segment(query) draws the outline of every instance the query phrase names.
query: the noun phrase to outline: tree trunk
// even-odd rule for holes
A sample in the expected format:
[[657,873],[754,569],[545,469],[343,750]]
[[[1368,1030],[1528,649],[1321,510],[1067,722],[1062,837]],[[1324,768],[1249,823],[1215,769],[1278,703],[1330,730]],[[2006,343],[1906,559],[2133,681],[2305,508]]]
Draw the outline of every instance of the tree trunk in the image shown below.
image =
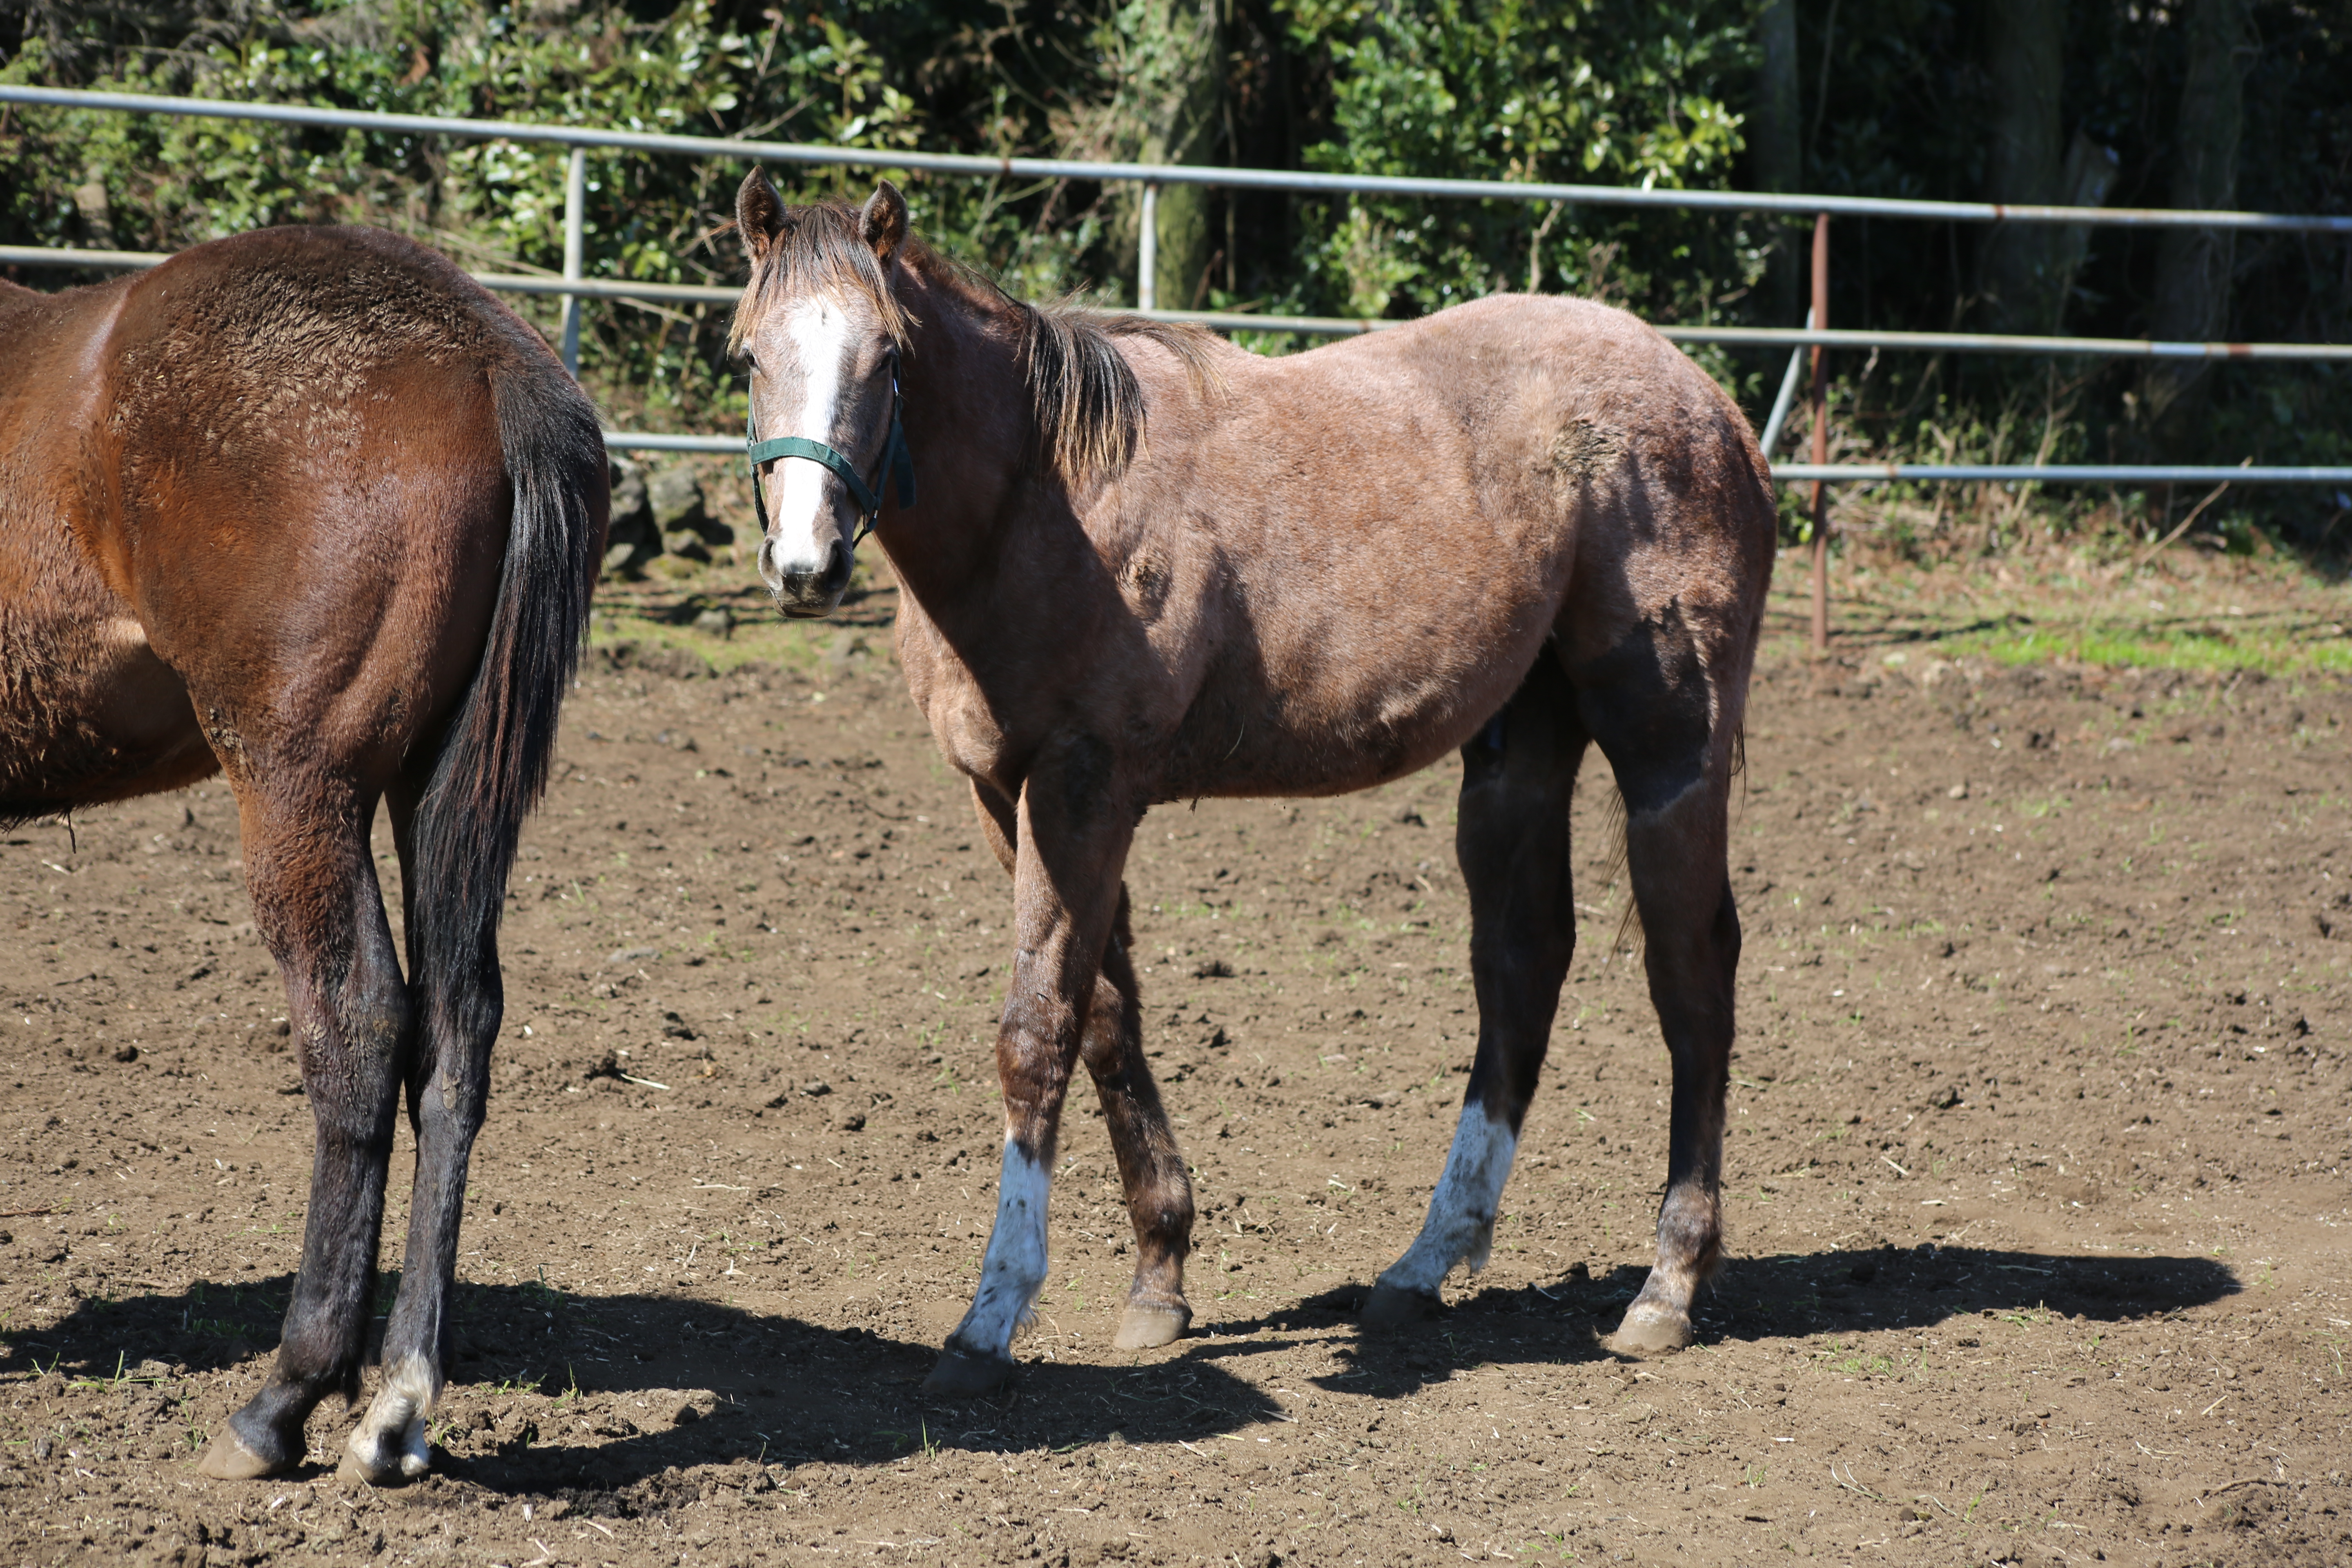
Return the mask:
[[[1985,62],[1992,90],[1986,200],[2000,203],[2050,205],[2065,200],[2065,153],[2060,105],[2065,10],[2063,0],[1991,0],[1987,8]],[[2063,306],[2063,235],[2047,225],[1996,225],[1987,235],[1979,272],[1980,315],[1988,331],[2044,334],[2054,330]]]
[[[1204,164],[1214,160],[1220,127],[1223,69],[1222,0],[1132,0],[1120,16],[1128,52],[1129,90],[1141,138],[1139,159],[1150,163]],[[1161,308],[1194,309],[1208,285],[1213,255],[1211,223],[1212,192],[1197,184],[1162,185],[1157,198],[1156,300]]]
[[[1799,68],[1796,0],[1770,0],[1757,13],[1761,60],[1748,119],[1748,142],[1757,187],[1767,192],[1795,193],[1803,188],[1801,96]],[[1808,263],[1799,227],[1785,223],[1772,248],[1769,265],[1772,294],[1779,319],[1793,324],[1801,321]]]
[[[2177,208],[2227,208],[2233,205],[2243,115],[2243,83],[2255,51],[2245,0],[2192,0],[2188,15],[2188,68],[2177,121],[2170,205]],[[2227,335],[2234,253],[2232,230],[2167,229],[2159,242],[2149,330],[2155,339],[2176,341],[2212,341]],[[2202,361],[2160,361],[2142,374],[2132,418],[2147,447],[2169,447],[2192,421],[2206,367]]]

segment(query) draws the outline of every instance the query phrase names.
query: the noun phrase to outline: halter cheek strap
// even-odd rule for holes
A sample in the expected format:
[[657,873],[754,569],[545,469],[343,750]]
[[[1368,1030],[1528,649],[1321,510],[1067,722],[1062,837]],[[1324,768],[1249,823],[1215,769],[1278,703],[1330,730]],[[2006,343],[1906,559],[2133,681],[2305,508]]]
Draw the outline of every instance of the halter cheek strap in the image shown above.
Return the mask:
[[899,416],[903,400],[895,375],[892,380],[892,405],[887,440],[877,468],[877,483],[870,485],[850,459],[831,446],[804,437],[784,437],[761,440],[757,436],[755,416],[747,410],[747,454],[757,515],[763,536],[769,528],[760,471],[770,461],[793,457],[819,463],[841,479],[859,509],[861,523],[850,544],[853,549],[874,528],[882,503],[878,486],[886,472],[900,510],[911,509],[917,500],[913,467]]

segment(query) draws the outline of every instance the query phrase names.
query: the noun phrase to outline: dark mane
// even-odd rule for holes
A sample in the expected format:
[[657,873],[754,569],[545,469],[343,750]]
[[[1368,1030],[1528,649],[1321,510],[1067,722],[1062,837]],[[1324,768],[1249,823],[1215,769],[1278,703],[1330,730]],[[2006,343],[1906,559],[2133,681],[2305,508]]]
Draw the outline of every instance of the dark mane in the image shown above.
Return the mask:
[[[1146,412],[1139,384],[1118,342],[1121,339],[1147,339],[1176,356],[1202,391],[1221,390],[1224,381],[1212,355],[1217,338],[1201,327],[1089,309],[1068,301],[1041,306],[1016,300],[982,271],[936,252],[910,234],[904,243],[907,266],[959,281],[984,305],[1015,318],[1035,431],[1036,459],[1080,485],[1121,472],[1145,440]],[[788,209],[783,227],[746,288],[745,304],[767,304],[780,296],[814,289],[861,293],[874,305],[895,344],[907,348],[913,320],[892,294],[874,253],[858,232],[856,214],[845,205],[831,203]],[[739,351],[751,312],[740,305],[728,347]]]
[[1215,336],[1197,325],[1158,321],[1132,315],[1101,312],[1066,303],[1040,307],[1008,300],[1024,319],[1024,359],[1041,458],[1076,485],[1115,476],[1124,468],[1146,437],[1146,413],[1139,384],[1118,342],[1123,338],[1149,340],[1178,357],[1200,389],[1221,390],[1223,379],[1210,353]]

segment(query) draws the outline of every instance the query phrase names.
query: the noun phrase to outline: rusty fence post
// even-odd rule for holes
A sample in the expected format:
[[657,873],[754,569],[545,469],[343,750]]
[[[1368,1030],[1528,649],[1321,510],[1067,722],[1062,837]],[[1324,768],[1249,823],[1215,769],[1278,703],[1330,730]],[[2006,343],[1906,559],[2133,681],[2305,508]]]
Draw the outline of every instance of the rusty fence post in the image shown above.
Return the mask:
[[[1818,479],[1812,482],[1811,497],[1811,651],[1816,658],[1826,655],[1829,638],[1827,484]],[[1811,251],[1812,324],[1817,331],[1829,327],[1829,214],[1817,215]],[[1826,346],[1815,344],[1811,363],[1812,463],[1820,465],[1829,462],[1827,405]]]

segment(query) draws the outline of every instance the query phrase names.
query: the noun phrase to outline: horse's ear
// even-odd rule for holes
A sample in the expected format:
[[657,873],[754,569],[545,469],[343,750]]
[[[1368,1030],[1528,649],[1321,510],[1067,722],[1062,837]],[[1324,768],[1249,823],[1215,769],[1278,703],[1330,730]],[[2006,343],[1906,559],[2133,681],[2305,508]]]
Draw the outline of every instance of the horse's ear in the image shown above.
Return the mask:
[[887,180],[878,180],[875,191],[862,208],[859,218],[860,235],[886,266],[904,240],[908,227],[908,209],[901,193]]
[[755,263],[763,258],[786,222],[784,203],[762,170],[755,166],[740,185],[736,204],[738,231]]

